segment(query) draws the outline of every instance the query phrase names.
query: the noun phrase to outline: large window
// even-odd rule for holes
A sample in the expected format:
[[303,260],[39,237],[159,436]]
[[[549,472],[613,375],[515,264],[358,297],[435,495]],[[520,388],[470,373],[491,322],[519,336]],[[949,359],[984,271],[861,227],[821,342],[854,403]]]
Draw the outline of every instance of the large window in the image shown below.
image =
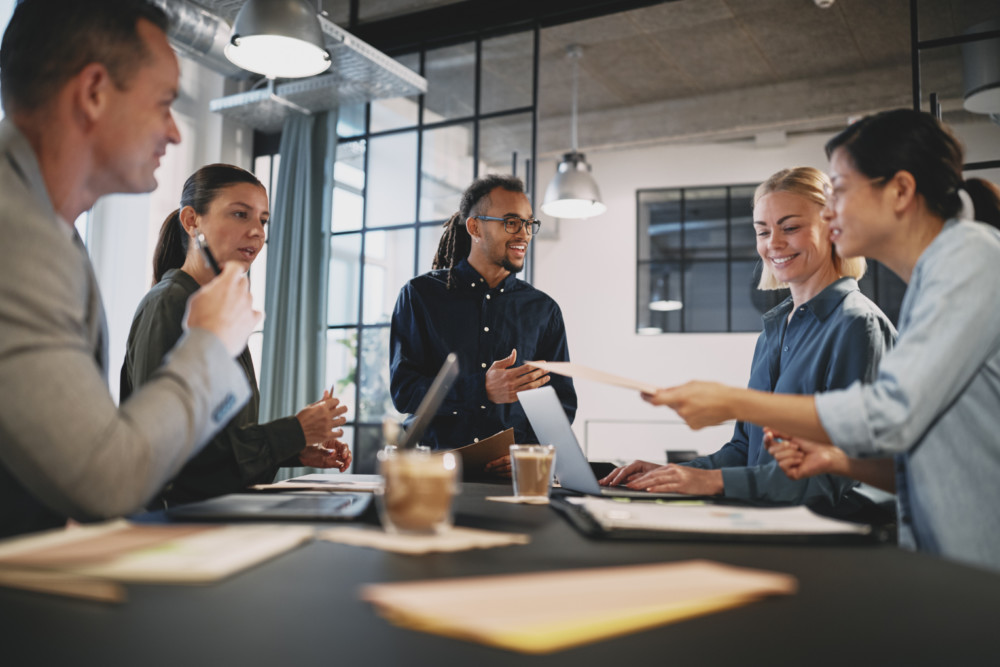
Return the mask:
[[[326,380],[349,410],[345,436],[353,447],[356,472],[373,472],[375,452],[382,446],[381,424],[384,417],[402,418],[393,407],[389,392],[389,324],[399,290],[413,276],[430,270],[443,224],[458,208],[461,194],[475,177],[489,173],[514,173],[524,179],[533,172],[537,30],[482,38],[407,55],[397,59],[428,78],[428,93],[421,97],[378,101],[339,109],[338,122],[339,141],[334,172],[327,317]],[[525,275],[531,275],[530,257]],[[533,185],[527,178],[530,199]]]
[[[638,215],[636,333],[643,335],[688,332],[751,332],[762,330],[761,315],[788,296],[788,290],[764,291],[756,289],[761,269],[752,222],[752,201],[755,185],[741,185],[643,190],[637,192]],[[905,285],[892,273],[877,263],[872,263],[860,283],[861,290],[881,307],[892,321],[896,323]]]

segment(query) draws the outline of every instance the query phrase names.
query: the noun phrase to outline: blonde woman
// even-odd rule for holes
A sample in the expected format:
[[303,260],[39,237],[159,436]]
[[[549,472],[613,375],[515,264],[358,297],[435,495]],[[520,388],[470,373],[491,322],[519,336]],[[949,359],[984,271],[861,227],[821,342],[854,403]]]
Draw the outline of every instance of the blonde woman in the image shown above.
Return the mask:
[[[877,306],[860,293],[857,281],[867,268],[863,258],[841,259],[832,246],[827,222],[822,217],[829,181],[823,173],[807,166],[779,171],[758,187],[753,200],[753,224],[763,267],[759,290],[790,289],[791,296],[763,316],[763,327],[753,356],[749,388],[768,392],[810,394],[847,386],[856,380],[869,381],[875,376],[880,359],[892,346],[896,330]],[[785,475],[764,447],[761,427],[742,421],[736,423],[732,439],[715,453],[682,465],[636,461],[613,471],[600,483],[653,491],[720,496],[734,500],[780,504],[804,504],[844,516],[862,509],[866,501],[851,491],[858,482],[828,474],[795,482]]]

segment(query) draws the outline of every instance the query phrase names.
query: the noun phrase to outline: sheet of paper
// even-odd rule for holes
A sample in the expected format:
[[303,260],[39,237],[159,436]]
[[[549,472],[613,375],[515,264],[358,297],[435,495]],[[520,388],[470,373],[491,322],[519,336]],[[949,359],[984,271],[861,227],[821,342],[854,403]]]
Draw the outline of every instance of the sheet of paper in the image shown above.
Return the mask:
[[382,479],[381,475],[368,474],[314,473],[271,484],[260,484],[252,486],[253,490],[270,491],[299,491],[303,490],[322,491],[342,491],[373,492],[382,485]]
[[120,520],[54,531],[0,541],[0,567],[59,572],[120,582],[145,583],[208,583],[216,581],[289,550],[314,538],[314,529],[308,526],[256,524],[227,525],[135,524]]
[[870,526],[827,518],[814,513],[802,506],[768,508],[705,504],[634,502],[623,502],[608,498],[587,497],[568,500],[582,507],[606,530],[623,529],[742,535],[805,535],[866,534],[870,532]]
[[[665,564],[534,573],[528,574],[369,585],[362,588],[361,597],[373,603],[382,615],[394,623],[408,628],[474,641],[526,653],[547,653],[745,604],[765,596],[794,594],[798,583],[789,575],[734,567],[702,560]],[[613,595],[598,593],[612,591]]]
[[322,531],[318,537],[328,541],[375,548],[383,550],[414,555],[438,552],[451,552],[523,544],[527,544],[530,540],[529,535],[458,527],[454,527],[439,535],[404,535],[388,533],[378,528],[353,526],[334,528]]
[[589,380],[635,390],[646,393],[655,393],[659,387],[655,385],[591,368],[575,362],[561,362],[525,361],[525,365],[533,366],[549,372],[567,376],[577,379]]

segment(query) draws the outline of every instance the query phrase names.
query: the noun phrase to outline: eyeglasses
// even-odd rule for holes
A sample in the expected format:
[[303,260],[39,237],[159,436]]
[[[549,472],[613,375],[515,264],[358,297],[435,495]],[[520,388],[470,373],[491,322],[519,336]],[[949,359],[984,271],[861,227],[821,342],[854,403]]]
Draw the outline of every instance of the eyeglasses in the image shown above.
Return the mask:
[[[823,191],[826,202],[826,206],[831,209],[835,208],[837,202],[843,195],[845,191],[850,188],[851,184],[849,182],[847,186],[835,186],[828,184],[823,184]],[[886,181],[887,177],[876,177],[857,182],[866,182],[871,185]]]
[[537,234],[541,223],[539,219],[526,219],[513,215],[503,216],[505,217],[481,216],[472,216],[478,219],[503,222],[505,230],[510,234],[516,234],[523,228],[527,229],[531,235]]

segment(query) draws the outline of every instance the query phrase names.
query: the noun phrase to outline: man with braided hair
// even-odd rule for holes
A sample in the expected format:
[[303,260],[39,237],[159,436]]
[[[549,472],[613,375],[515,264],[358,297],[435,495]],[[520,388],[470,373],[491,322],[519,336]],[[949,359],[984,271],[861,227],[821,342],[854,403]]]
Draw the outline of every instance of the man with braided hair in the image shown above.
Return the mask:
[[[501,175],[488,175],[476,180],[463,194],[459,211],[447,222],[431,272],[412,279],[401,289],[392,318],[390,338],[391,395],[397,411],[414,413],[449,351],[459,355],[460,375],[422,440],[436,450],[465,446],[509,427],[514,429],[516,443],[538,442],[517,399],[517,392],[552,384],[570,420],[575,416],[577,401],[571,378],[549,374],[517,362],[527,360],[569,361],[568,348],[561,310],[552,298],[514,276],[523,268],[528,246],[539,226],[519,178]],[[486,471],[509,476],[509,456],[487,464]]]

